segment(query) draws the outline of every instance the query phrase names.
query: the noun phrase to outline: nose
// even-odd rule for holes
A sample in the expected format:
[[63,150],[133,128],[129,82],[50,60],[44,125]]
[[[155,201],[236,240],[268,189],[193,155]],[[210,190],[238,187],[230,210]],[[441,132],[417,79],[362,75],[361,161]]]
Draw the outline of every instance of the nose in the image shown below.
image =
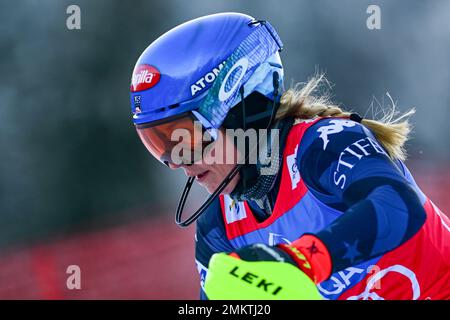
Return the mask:
[[179,168],[182,167],[183,164],[177,164],[173,163],[172,158],[171,160],[171,156],[169,153],[165,153],[158,159],[171,169],[173,169],[174,170]]

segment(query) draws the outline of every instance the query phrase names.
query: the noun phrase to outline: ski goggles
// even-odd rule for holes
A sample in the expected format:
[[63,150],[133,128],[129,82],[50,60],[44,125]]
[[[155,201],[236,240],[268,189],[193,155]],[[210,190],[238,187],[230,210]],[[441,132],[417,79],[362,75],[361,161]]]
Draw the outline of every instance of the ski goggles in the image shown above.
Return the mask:
[[203,153],[206,147],[213,142],[218,135],[214,132],[218,129],[206,129],[195,117],[191,112],[189,112],[162,120],[150,123],[138,124],[134,125],[141,140],[151,154],[159,161],[166,165],[172,164],[179,165],[189,165],[202,160]]

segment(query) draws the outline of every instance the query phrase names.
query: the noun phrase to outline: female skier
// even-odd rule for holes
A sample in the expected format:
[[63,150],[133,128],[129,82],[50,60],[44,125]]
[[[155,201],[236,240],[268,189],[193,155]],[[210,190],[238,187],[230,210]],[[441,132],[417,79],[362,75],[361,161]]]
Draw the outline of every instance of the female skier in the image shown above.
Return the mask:
[[[201,299],[272,299],[446,299],[450,298],[450,251],[449,220],[421,191],[403,162],[406,158],[403,146],[408,137],[409,129],[407,118],[412,112],[396,119],[394,111],[379,121],[366,119],[331,104],[326,98],[313,96],[323,77],[315,77],[308,84],[283,91],[283,69],[279,53],[282,48],[282,42],[270,24],[240,13],[223,13],[202,17],[185,23],[167,32],[156,40],[143,52],[134,69],[131,87],[131,101],[134,123],[141,140],[153,156],[172,169],[182,168],[189,178],[179,204],[176,218],[179,225],[186,226],[196,221],[196,262],[201,278]],[[194,179],[210,193],[209,199],[189,218],[182,222],[181,215],[189,191]]]

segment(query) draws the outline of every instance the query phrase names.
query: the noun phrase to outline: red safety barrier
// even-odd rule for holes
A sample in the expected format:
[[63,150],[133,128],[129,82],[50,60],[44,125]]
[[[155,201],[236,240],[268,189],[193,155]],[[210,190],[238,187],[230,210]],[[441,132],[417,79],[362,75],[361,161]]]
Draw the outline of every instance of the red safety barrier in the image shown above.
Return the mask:
[[[171,216],[166,216],[108,229],[76,234],[54,242],[36,245],[28,248],[12,249],[0,255],[0,299],[198,299],[199,281],[194,261],[194,228],[180,229],[175,225]],[[450,198],[447,193],[450,188],[450,169],[423,167],[416,166],[411,169],[418,184],[440,209],[447,215],[450,211]],[[81,289],[68,290],[66,283],[69,276],[66,272],[69,265],[78,265],[81,270]]]
[[[72,236],[60,241],[12,251],[0,257],[0,299],[166,299],[195,299],[199,296],[198,285],[199,281],[194,260],[194,228],[182,229],[175,226],[172,219],[158,218],[143,222],[126,225],[110,229]],[[66,283],[69,276],[66,272],[69,265],[78,265],[81,271],[81,289],[68,290]]]

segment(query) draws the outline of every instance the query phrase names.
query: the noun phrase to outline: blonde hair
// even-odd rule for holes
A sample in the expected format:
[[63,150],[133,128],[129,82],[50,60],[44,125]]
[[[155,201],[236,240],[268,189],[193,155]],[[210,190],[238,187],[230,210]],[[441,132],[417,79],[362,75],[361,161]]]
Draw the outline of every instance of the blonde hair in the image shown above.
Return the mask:
[[[350,116],[351,112],[345,111],[338,106],[331,103],[328,94],[314,95],[321,88],[324,83],[331,87],[323,74],[313,76],[306,84],[300,83],[288,90],[282,95],[279,109],[275,119],[282,119],[288,117],[293,117],[299,119],[312,119],[316,117],[343,117]],[[406,160],[407,155],[405,150],[404,145],[412,128],[407,118],[416,112],[413,108],[401,115],[395,109],[395,104],[387,93],[392,103],[392,107],[388,109],[382,108],[383,116],[380,120],[364,119],[360,123],[372,131],[377,139],[386,150],[391,159]]]

